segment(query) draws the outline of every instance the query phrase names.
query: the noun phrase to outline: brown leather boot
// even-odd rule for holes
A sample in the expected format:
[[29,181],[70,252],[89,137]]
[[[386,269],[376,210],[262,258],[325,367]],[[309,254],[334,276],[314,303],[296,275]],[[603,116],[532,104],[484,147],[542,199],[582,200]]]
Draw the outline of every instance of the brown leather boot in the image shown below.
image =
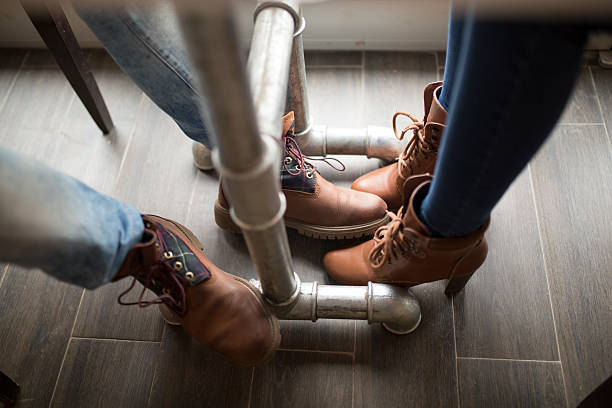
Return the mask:
[[[277,319],[267,308],[261,293],[246,280],[226,273],[218,268],[204,255],[200,241],[185,227],[173,221],[151,215],[144,215],[145,231],[143,242],[135,245],[128,254],[119,272],[113,280],[117,280],[130,275],[135,279],[130,288],[120,295],[119,304],[137,304],[142,307],[154,304],[163,304],[175,324],[180,324],[199,342],[235,362],[248,365],[258,364],[271,358],[280,341],[280,333]],[[144,286],[137,302],[129,303],[122,301],[123,297],[133,288],[137,279]],[[147,288],[157,294],[158,298],[152,301],[142,301]]]
[[[283,165],[281,171],[281,186],[287,201],[287,208],[284,216],[286,227],[298,230],[299,234],[322,239],[336,239],[355,238],[374,233],[376,229],[388,222],[387,207],[384,201],[375,195],[336,186],[323,178],[301,153],[298,145],[294,138],[294,116],[291,112],[283,117],[283,127],[285,148]],[[231,219],[229,210],[230,206],[220,184],[219,197],[215,204],[215,221],[220,228],[237,232],[241,232]]]
[[431,183],[431,175],[421,175],[408,178],[406,189],[414,189],[412,195],[396,215],[392,215],[392,221],[377,231],[373,239],[351,248],[332,251],[325,255],[323,263],[328,273],[341,283],[351,285],[366,285],[368,281],[412,286],[443,279],[449,279],[446,289],[447,294],[456,292],[462,289],[472,275],[485,260],[488,249],[484,233],[488,226],[488,222],[477,230],[465,236],[453,238],[434,238],[426,227],[418,218],[415,211],[424,198]]
[[[393,117],[393,127],[396,137],[401,140],[408,131],[413,131],[413,136],[398,159],[398,162],[373,171],[360,177],[353,182],[352,189],[374,194],[382,198],[387,204],[390,210],[395,211],[402,205],[403,199],[402,194],[404,182],[411,176],[428,173],[433,174],[439,145],[445,125],[447,113],[438,101],[438,94],[443,82],[437,82],[427,85],[424,91],[425,116],[421,122],[412,114],[398,111]],[[414,123],[408,126],[398,135],[396,121],[399,116],[408,116]]]

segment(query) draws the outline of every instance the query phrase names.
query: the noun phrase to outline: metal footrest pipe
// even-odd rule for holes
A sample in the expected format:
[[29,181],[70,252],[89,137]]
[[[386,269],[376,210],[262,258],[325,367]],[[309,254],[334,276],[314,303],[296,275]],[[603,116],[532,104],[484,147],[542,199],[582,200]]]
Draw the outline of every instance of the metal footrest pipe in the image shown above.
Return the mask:
[[387,161],[392,161],[397,159],[408,140],[401,141],[396,138],[393,132],[390,128],[375,126],[369,126],[366,128],[335,128],[322,125],[315,125],[308,132],[296,137],[302,151],[305,155],[324,156],[331,154],[358,155],[364,155],[370,158],[378,158]]
[[386,284],[370,283],[366,286],[319,285],[317,281],[301,283],[298,299],[291,307],[277,309],[276,314],[280,319],[289,320],[310,320],[315,321],[320,318],[333,319],[357,319],[366,320],[370,323],[381,323],[390,331],[397,334],[404,334],[414,331],[419,325],[421,318],[421,311],[419,303],[409,288]]
[[315,156],[325,156],[329,154],[364,155],[370,158],[378,158],[388,161],[396,160],[407,142],[398,140],[394,135],[392,130],[388,128],[371,126],[359,129],[341,128],[329,128],[325,126],[313,126],[313,121],[310,116],[307,89],[307,85],[302,33],[305,27],[305,21],[302,17],[299,32],[294,36],[289,75],[289,85],[287,99],[287,110],[295,111],[295,125],[296,138],[303,153]]
[[279,173],[281,158],[280,142],[281,122],[285,102],[292,40],[296,19],[286,6],[276,7],[276,3],[259,7],[247,71],[242,61],[231,2],[223,0],[212,0],[198,13],[180,15],[181,23],[195,67],[202,95],[207,96],[202,109],[217,146],[213,152],[213,161],[223,180],[223,189],[231,204],[230,213],[234,222],[242,229],[257,273],[261,280],[263,292],[272,304],[282,304],[295,297],[298,286],[294,275],[283,216],[285,209],[284,197],[281,193]]

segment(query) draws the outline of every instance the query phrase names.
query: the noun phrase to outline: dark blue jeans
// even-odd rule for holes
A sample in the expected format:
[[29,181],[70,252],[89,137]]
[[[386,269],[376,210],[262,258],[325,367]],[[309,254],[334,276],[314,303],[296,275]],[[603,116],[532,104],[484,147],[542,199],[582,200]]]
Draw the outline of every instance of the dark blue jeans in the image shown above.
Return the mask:
[[513,181],[525,167],[551,132],[563,111],[576,79],[589,28],[556,24],[522,23],[477,20],[471,15],[463,16],[451,15],[448,48],[445,67],[444,82],[440,100],[449,113],[447,124],[438,155],[434,179],[419,212],[424,221],[436,235],[449,237],[464,235],[475,230],[488,219],[493,208]]

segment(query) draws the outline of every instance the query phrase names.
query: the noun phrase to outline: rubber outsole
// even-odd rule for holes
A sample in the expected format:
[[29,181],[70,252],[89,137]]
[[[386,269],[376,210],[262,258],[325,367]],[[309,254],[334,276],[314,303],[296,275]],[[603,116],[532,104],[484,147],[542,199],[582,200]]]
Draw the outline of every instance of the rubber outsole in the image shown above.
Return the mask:
[[[345,226],[323,226],[310,224],[288,218],[284,218],[286,227],[296,230],[299,234],[318,239],[334,240],[341,239],[353,239],[373,235],[378,228],[385,225],[389,222],[389,218],[386,214],[384,218],[367,223],[357,225]],[[214,206],[215,222],[221,229],[236,233],[241,233],[240,228],[235,224],[231,218],[229,210],[223,207],[217,199]]]

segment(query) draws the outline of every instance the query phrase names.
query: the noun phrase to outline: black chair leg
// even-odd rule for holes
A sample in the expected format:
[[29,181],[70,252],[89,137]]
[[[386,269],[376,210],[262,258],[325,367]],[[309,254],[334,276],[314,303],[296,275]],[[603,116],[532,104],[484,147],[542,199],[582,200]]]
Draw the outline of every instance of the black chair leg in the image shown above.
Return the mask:
[[0,403],[6,408],[12,408],[16,405],[20,388],[13,380],[0,371]]
[[47,0],[43,2],[36,2],[34,6],[30,0],[21,0],[23,6],[34,26],[41,36],[61,68],[64,74],[99,128],[107,135],[112,129],[113,124],[107,108],[96,82],[85,61],[83,53],[79,46],[58,0]]

